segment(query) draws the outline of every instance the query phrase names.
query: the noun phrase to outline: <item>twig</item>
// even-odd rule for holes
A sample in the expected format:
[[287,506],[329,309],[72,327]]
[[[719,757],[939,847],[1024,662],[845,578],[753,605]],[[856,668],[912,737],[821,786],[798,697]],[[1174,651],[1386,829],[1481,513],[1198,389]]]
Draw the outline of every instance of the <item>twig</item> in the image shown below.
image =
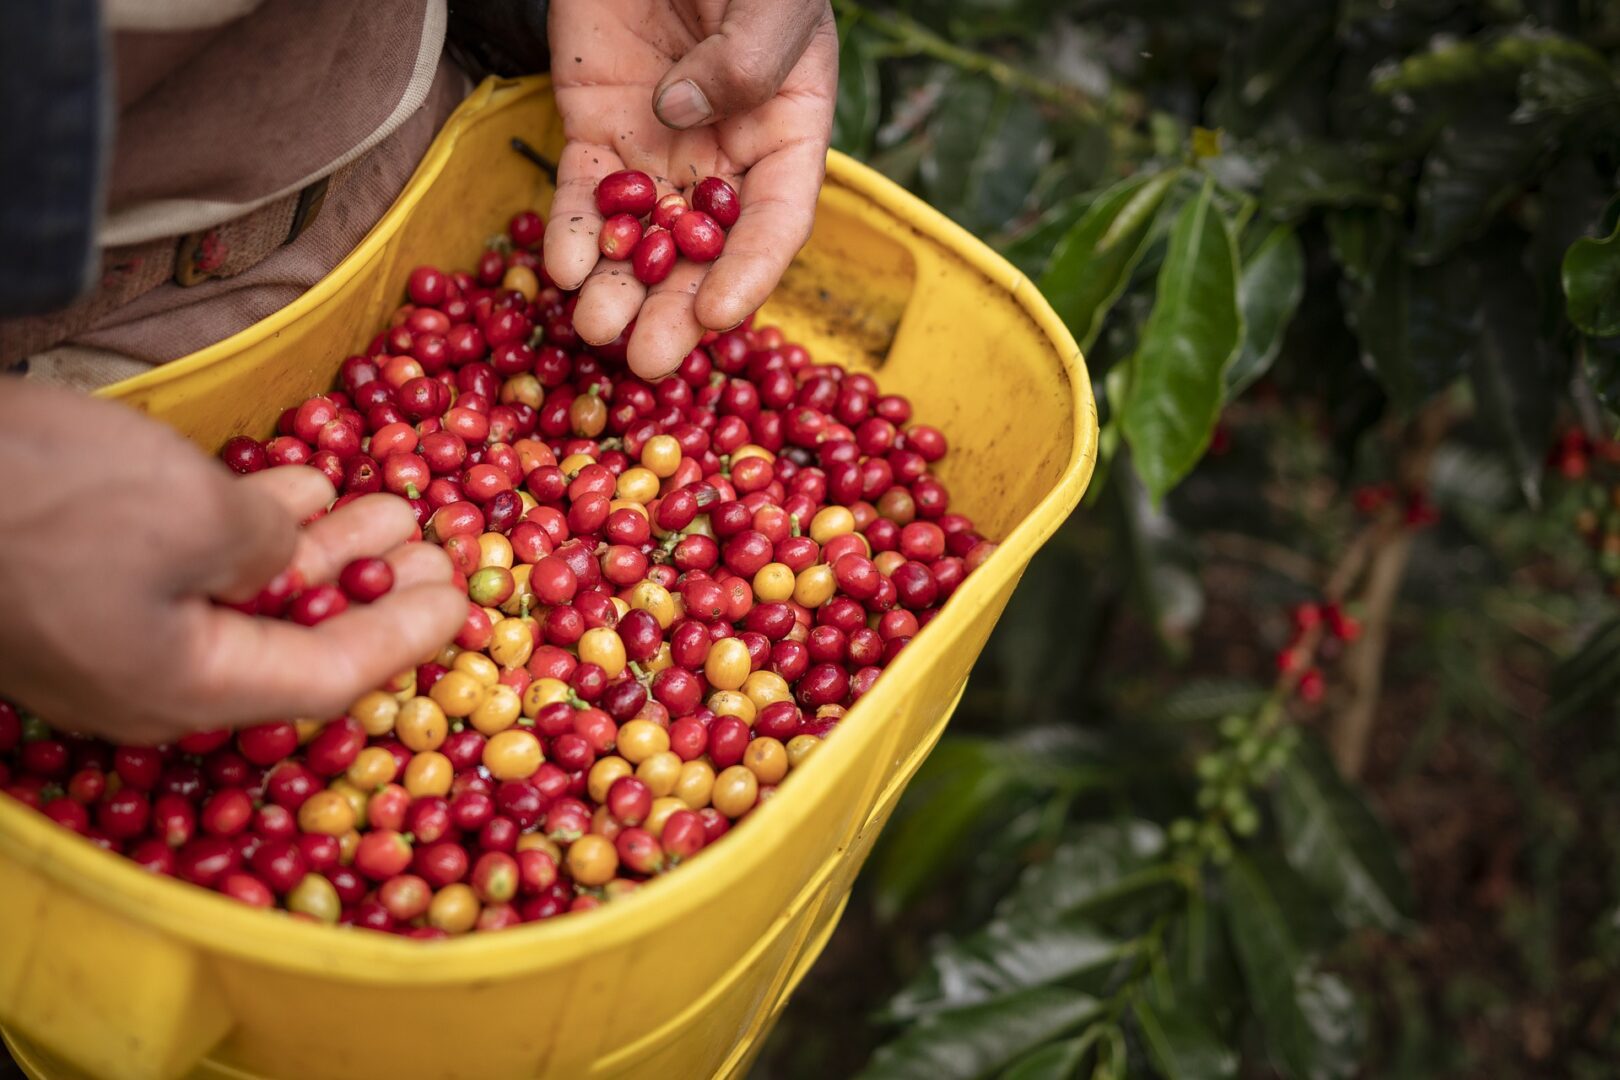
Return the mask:
[[1351,780],[1359,775],[1365,763],[1368,742],[1381,692],[1383,663],[1387,648],[1392,612],[1411,552],[1412,534],[1403,528],[1386,540],[1373,558],[1363,599],[1363,634],[1348,651],[1345,666],[1351,691],[1350,703],[1334,720],[1330,735],[1333,756],[1342,774]]
[[[1351,697],[1348,704],[1333,720],[1328,741],[1338,768],[1347,779],[1357,779],[1365,765],[1368,744],[1381,694],[1383,669],[1393,612],[1412,549],[1412,533],[1398,518],[1385,517],[1370,544],[1370,568],[1362,601],[1362,636],[1348,648],[1345,663]],[[1443,397],[1419,414],[1414,423],[1398,465],[1399,478],[1407,491],[1424,491],[1432,457],[1451,422],[1451,410]],[[1339,599],[1330,590],[1329,599]]]
[[557,166],[533,148],[522,139],[518,137],[513,137],[510,142],[512,149],[525,158],[543,170],[555,186],[557,179]]
[[1315,561],[1283,545],[1241,533],[1216,531],[1203,534],[1201,543],[1214,555],[1229,561],[1247,563],[1263,567],[1298,582],[1313,582],[1319,579],[1320,569]]
[[909,16],[873,10],[853,0],[831,0],[838,13],[861,21],[886,36],[912,55],[925,55],[972,73],[984,75],[1006,89],[1019,91],[1067,111],[1082,119],[1095,120],[1101,117],[1096,104],[1075,88],[1029,74],[993,56],[957,45],[943,38]]

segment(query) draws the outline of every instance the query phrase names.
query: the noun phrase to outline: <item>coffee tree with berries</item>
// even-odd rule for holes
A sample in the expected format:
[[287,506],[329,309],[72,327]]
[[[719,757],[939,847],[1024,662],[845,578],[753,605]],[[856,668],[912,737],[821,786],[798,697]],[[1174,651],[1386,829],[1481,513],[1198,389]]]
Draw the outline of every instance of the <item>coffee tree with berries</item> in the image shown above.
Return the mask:
[[[820,974],[806,983],[759,1069],[762,1075],[897,1077],[1175,1077],[1525,1074],[1549,1055],[1573,1072],[1614,1059],[1613,1026],[1590,1021],[1577,960],[1620,954],[1605,924],[1620,861],[1599,834],[1620,762],[1610,746],[1620,677],[1620,10],[1594,0],[1278,0],[1267,4],[1019,0],[835,0],[843,54],[835,143],[919,193],[1014,261],[1043,291],[1081,344],[1099,402],[1102,454],[1085,505],[1031,568],[969,686],[959,717],[903,803]],[[1490,871],[1521,912],[1486,929],[1535,985],[1576,996],[1535,1041],[1497,1032],[1446,980],[1515,981],[1480,957],[1439,963],[1421,949],[1440,904],[1414,859],[1441,880],[1420,813],[1389,827],[1414,778],[1447,769],[1460,742],[1488,789],[1511,792],[1508,818],[1548,840]],[[1591,746],[1581,769],[1541,771],[1542,747]],[[1536,991],[1500,990],[1503,1011]]]

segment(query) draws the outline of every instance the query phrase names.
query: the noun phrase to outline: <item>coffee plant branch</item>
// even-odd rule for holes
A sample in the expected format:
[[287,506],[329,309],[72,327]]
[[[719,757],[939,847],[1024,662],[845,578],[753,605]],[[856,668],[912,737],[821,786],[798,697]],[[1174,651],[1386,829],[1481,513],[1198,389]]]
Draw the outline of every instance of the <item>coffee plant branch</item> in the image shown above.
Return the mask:
[[993,56],[952,43],[910,17],[896,13],[880,12],[852,0],[831,0],[839,16],[856,20],[889,38],[901,53],[927,56],[971,73],[985,76],[1006,89],[1021,92],[1087,121],[1099,121],[1103,112],[1097,104],[1076,88],[1029,74]]

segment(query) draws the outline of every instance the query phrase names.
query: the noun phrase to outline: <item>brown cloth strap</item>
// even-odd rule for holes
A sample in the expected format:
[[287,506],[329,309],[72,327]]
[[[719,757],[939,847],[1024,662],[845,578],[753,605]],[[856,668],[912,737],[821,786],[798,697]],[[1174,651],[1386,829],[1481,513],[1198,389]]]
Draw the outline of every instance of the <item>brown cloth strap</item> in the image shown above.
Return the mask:
[[105,250],[102,257],[102,277],[95,290],[62,310],[35,316],[0,320],[0,367],[9,367],[24,358],[68,340],[95,325],[112,312],[168,281],[188,287],[209,280],[235,276],[257,265],[277,249],[293,241],[315,219],[332,187],[339,186],[356,164],[352,162],[294,194],[215,227],[181,236]]

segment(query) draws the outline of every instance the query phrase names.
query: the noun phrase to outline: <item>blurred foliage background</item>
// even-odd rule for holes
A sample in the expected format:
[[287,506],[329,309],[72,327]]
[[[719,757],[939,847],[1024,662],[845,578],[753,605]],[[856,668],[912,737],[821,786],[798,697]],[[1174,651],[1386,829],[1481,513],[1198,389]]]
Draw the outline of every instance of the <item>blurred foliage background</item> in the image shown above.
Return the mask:
[[1613,1076],[1620,1053],[1620,810],[1620,449],[1620,6],[1606,0],[918,0],[837,0],[843,64],[835,140],[995,245],[1039,284],[1085,349],[1104,423],[1102,460],[1085,505],[1031,567],[980,664],[959,713],[868,864],[843,925],[771,1039],[755,1076],[884,1078]]

